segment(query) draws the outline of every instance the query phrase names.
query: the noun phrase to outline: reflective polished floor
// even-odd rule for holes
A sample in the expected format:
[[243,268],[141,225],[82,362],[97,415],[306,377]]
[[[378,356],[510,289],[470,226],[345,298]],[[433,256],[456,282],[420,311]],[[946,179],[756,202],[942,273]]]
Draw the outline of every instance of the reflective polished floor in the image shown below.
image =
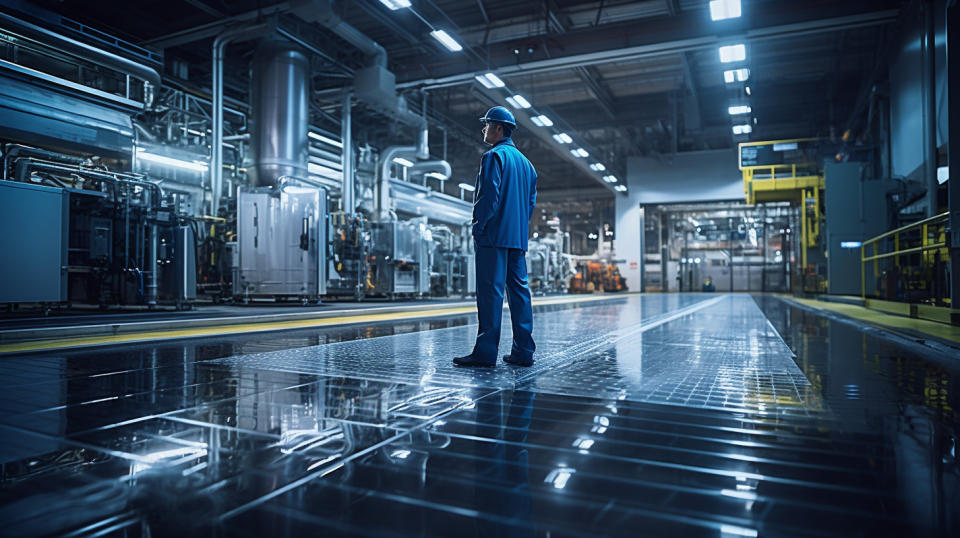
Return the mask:
[[[960,536],[960,455],[957,447],[960,358],[909,348],[878,333],[816,314],[771,295],[639,295],[588,305],[540,307],[535,312],[536,365],[530,368],[461,369],[449,360],[470,351],[477,327],[469,316],[387,325],[247,335],[0,358],[0,535],[213,536],[381,535],[389,536]],[[500,349],[509,350],[509,322]]]

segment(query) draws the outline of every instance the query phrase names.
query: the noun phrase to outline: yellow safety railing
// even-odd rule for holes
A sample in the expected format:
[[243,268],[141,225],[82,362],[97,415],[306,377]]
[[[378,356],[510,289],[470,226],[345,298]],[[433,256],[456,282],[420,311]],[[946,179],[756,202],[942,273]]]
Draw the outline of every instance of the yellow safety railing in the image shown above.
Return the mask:
[[[861,298],[866,298],[866,264],[872,261],[874,265],[874,277],[879,277],[879,260],[893,258],[895,265],[899,266],[901,256],[919,253],[925,253],[932,250],[943,249],[947,256],[946,241],[931,239],[930,234],[930,228],[947,223],[949,214],[947,212],[886,232],[861,243]],[[921,229],[921,246],[900,249],[900,238],[902,234],[916,230]],[[882,240],[893,236],[894,250],[889,252],[878,252],[878,243]],[[866,252],[868,245],[873,249],[871,255],[867,256]]]

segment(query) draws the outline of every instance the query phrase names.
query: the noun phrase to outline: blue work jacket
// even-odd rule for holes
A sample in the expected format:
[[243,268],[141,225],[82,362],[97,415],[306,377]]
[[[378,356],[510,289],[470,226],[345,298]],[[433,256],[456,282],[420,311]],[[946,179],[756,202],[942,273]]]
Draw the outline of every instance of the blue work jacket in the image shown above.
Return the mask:
[[483,154],[476,182],[472,232],[478,246],[508,248],[527,250],[529,221],[535,207],[537,174],[532,164],[516,147],[511,138],[504,138]]

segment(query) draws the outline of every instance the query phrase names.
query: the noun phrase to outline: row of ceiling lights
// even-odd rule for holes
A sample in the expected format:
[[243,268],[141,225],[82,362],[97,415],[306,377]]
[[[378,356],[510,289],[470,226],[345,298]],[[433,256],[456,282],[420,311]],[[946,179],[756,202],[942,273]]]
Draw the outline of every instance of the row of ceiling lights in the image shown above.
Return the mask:
[[392,11],[396,11],[400,9],[410,9],[417,17],[431,28],[430,35],[440,43],[447,49],[453,52],[458,52],[463,50],[463,46],[452,36],[446,31],[435,27],[412,9],[410,0],[379,0],[380,3]]
[[[450,36],[446,31],[430,27],[433,29],[429,34],[450,51],[458,52],[464,49],[452,36]],[[502,88],[509,92],[504,82],[495,73],[489,72],[474,77],[486,88],[491,89]],[[532,109],[532,104],[521,95],[512,93],[505,100],[515,109],[519,110]],[[397,10],[405,8],[411,8],[411,0],[380,0],[380,3],[391,10]],[[534,111],[529,120],[539,127],[550,128],[555,124],[550,118],[542,114],[538,114]],[[561,144],[572,144],[573,140],[569,135],[563,132],[555,132],[553,136],[554,140]],[[571,155],[577,158],[586,158],[591,154],[581,146],[570,150]],[[602,173],[606,168],[602,163],[597,162],[590,165],[591,170]],[[608,173],[601,178],[607,183],[618,183],[618,178]],[[628,188],[623,185],[617,185],[613,188],[619,192],[625,192]]]
[[[735,136],[750,135],[753,127],[750,121],[750,116],[752,109],[749,103],[742,102],[728,107],[728,113],[735,122],[731,129]],[[710,0],[709,5],[711,20],[718,21],[742,17],[741,0]],[[721,46],[718,51],[721,64],[746,63],[746,48],[744,44],[739,43],[731,45]],[[751,75],[748,67],[737,67],[723,71],[723,75],[725,84],[744,84],[744,91],[747,96],[752,96],[751,86],[745,85]]]
[[[495,73],[489,72],[474,77],[487,89],[496,89],[501,88],[511,93],[505,100],[515,109],[522,110],[533,108],[531,103],[520,94],[514,94],[507,88],[505,84]],[[539,114],[533,111],[529,120],[538,127],[549,128],[554,126],[554,122],[547,116],[543,114]],[[553,132],[552,137],[558,144],[573,144],[572,136],[564,132]],[[586,158],[590,156],[589,152],[581,146],[570,150],[571,155],[577,158]],[[589,165],[591,171],[602,172],[606,171],[606,166],[598,161]],[[620,180],[613,175],[608,174],[601,178],[607,183],[616,183]],[[624,185],[617,185],[613,188],[619,192],[625,192],[628,188]]]

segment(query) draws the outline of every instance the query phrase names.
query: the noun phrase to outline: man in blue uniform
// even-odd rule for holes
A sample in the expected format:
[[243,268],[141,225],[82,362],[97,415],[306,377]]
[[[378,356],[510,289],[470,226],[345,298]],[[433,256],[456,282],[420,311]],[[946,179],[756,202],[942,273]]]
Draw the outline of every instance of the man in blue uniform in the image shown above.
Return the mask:
[[510,354],[503,357],[505,362],[519,366],[532,366],[535,346],[532,336],[532,317],[531,294],[528,286],[525,255],[527,248],[528,224],[535,205],[537,175],[533,166],[516,147],[510,136],[516,125],[514,115],[504,107],[492,107],[482,119],[484,142],[494,147],[483,154],[476,184],[472,231],[476,248],[477,300],[479,327],[475,347],[470,355],[455,358],[454,363],[459,366],[495,366],[497,359],[500,336],[504,293],[506,288],[512,322],[513,340]]

